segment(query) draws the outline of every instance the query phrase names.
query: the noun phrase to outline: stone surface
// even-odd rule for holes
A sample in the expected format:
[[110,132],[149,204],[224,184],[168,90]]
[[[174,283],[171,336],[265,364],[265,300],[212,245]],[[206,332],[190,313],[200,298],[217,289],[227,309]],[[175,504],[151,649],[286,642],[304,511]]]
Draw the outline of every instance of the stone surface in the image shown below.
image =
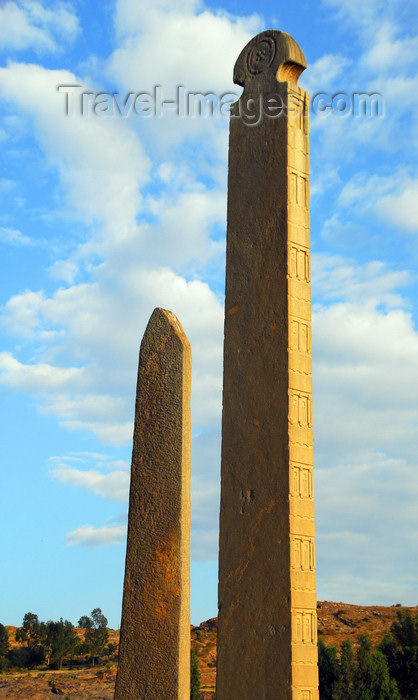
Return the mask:
[[155,309],[148,324],[140,348],[130,491],[127,547],[118,672],[115,694],[115,700],[188,700],[190,696],[190,420],[191,354],[189,343],[177,318],[169,311]]
[[302,52],[290,35],[271,30],[255,37],[241,52],[234,69],[234,81],[245,87],[242,97],[233,107],[230,125],[222,438],[217,685],[217,700],[256,700],[318,700],[313,485],[309,192],[308,95],[296,85],[298,77],[306,65]]

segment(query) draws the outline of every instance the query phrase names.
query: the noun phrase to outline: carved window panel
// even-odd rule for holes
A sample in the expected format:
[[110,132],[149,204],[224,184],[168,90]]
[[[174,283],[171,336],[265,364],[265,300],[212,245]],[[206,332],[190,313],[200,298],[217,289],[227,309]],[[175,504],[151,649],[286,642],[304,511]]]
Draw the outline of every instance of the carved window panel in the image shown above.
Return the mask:
[[291,565],[294,570],[307,571],[315,571],[315,544],[313,538],[296,537],[292,536],[291,539],[291,544],[292,560]]
[[308,394],[290,392],[289,401],[289,420],[292,425],[298,425],[302,427],[312,427],[312,405],[311,396]]
[[290,202],[308,210],[310,205],[309,188],[309,178],[306,176],[294,171],[289,170],[289,198]]
[[300,700],[312,700],[312,691],[308,689],[309,690],[301,690],[299,696]]
[[290,422],[295,425],[297,425],[299,421],[299,396],[294,394],[295,395],[291,395],[290,400]]
[[302,352],[309,352],[309,347],[308,328],[307,324],[305,324],[301,323],[300,325],[299,323],[299,350]]
[[291,322],[289,342],[290,348],[292,350],[310,354],[311,352],[311,329],[309,323],[293,319]]
[[303,126],[304,117],[305,111],[305,102],[298,95],[290,93],[288,100],[288,113],[289,121],[290,125],[298,129],[302,130]]
[[314,612],[308,610],[298,611],[294,612],[294,642],[306,644],[316,644],[316,616]]
[[291,494],[296,497],[309,498],[313,498],[313,473],[311,468],[294,465],[292,468],[291,481]]
[[293,245],[288,248],[288,273],[290,277],[301,281],[310,282],[310,260],[309,251],[304,248]]
[[295,172],[290,172],[289,175],[289,194],[290,202],[296,202],[297,200],[297,184],[298,176]]

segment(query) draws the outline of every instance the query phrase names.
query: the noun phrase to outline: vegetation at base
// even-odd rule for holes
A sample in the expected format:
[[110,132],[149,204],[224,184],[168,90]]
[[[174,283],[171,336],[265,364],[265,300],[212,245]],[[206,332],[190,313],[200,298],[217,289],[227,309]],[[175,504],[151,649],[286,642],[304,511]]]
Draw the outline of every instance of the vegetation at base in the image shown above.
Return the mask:
[[396,681],[403,700],[418,700],[418,612],[413,619],[410,610],[406,609],[397,611],[397,619],[392,625],[390,635],[386,635],[379,646],[380,651],[383,653],[387,660],[390,674]]
[[201,691],[201,683],[197,652],[195,650],[191,650],[190,665],[190,700],[201,700],[202,696]]
[[87,658],[92,666],[101,660],[102,656],[111,657],[117,650],[117,645],[109,642],[109,632],[107,628],[107,619],[102,613],[100,608],[95,608],[90,616],[82,616],[79,621],[79,626],[84,628],[84,640],[80,639],[75,628],[69,620],[41,622],[36,614],[29,612],[25,614],[21,627],[16,630],[15,639],[21,645],[10,648],[8,632],[5,626],[0,623],[0,672],[13,668],[24,668],[29,670],[43,665],[53,669],[61,670],[65,661],[71,671],[74,664],[85,663]]
[[320,639],[318,645],[319,687],[320,700],[418,700],[418,612],[414,619],[410,611],[399,609],[397,613],[397,620],[392,624],[390,634],[385,636],[374,653],[370,637],[364,635],[359,638],[359,645],[355,655],[350,641],[343,642],[340,652],[336,647],[328,646]]
[[92,665],[94,665],[95,659],[100,657],[103,654],[108,641],[109,634],[107,628],[108,619],[102,614],[101,608],[95,608],[91,613],[91,617],[83,615],[78,622],[79,627],[85,628],[84,644],[87,651],[90,655],[92,661]]

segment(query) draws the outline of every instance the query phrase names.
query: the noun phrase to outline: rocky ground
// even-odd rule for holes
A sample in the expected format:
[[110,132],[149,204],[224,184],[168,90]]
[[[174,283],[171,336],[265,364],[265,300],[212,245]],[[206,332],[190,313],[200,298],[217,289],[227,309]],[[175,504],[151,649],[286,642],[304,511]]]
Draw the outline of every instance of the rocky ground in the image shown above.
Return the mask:
[[87,670],[77,671],[50,672],[34,671],[27,673],[0,675],[0,698],[18,698],[24,700],[50,700],[55,695],[73,700],[113,700],[116,671],[115,667],[108,672]]
[[[18,698],[22,700],[40,700],[51,699],[53,695],[59,695],[65,700],[113,700],[116,671],[116,663],[110,662],[107,669],[101,668],[76,669],[71,671],[65,669],[60,672],[40,669],[35,671],[0,675],[0,698]],[[400,606],[358,606],[325,601],[318,603],[318,636],[322,638],[326,644],[340,647],[344,640],[349,639],[355,649],[360,635],[369,634],[375,647],[389,631]],[[203,700],[210,700],[215,687],[217,627],[217,618],[212,618],[191,629],[191,644],[198,654],[201,673]],[[110,641],[118,643],[118,631],[110,630]],[[8,627],[10,639],[14,639],[15,628]],[[409,608],[414,616],[418,608]],[[81,636],[83,631],[79,630]]]

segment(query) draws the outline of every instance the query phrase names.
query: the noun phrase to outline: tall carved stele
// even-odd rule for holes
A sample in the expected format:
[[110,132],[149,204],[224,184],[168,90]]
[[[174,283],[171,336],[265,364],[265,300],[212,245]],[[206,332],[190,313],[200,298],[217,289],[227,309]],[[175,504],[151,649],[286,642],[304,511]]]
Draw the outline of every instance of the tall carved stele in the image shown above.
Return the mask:
[[190,700],[190,448],[191,442],[190,419],[191,357],[190,345],[176,316],[168,311],[156,308],[151,316],[141,344],[139,362],[129,505],[128,532],[118,672],[115,693],[115,700]]
[[217,700],[318,700],[316,594],[314,528],[311,343],[309,175],[308,96],[296,83],[306,65],[303,53],[291,36],[279,31],[266,31],[252,39],[239,56],[234,71],[234,81],[245,88],[240,100],[233,105],[230,124],[222,441],[217,689]]

